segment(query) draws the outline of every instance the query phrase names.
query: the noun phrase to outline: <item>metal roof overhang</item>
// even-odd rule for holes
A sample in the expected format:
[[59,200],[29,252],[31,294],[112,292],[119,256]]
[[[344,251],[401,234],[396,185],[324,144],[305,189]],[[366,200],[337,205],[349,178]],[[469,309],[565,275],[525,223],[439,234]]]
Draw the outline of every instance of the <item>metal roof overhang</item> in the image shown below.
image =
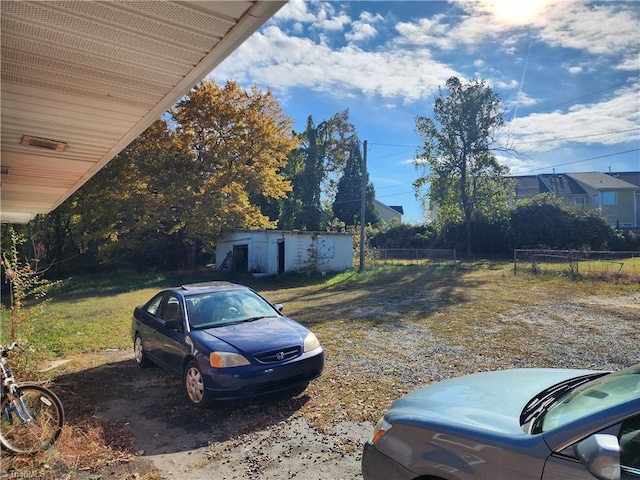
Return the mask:
[[287,1],[206,1],[200,0],[168,1],[151,0],[107,1],[72,0],[64,1],[2,1],[0,2],[2,35],[1,100],[1,190],[0,222],[25,223],[40,213],[47,213],[56,208],[230,54],[284,5]]

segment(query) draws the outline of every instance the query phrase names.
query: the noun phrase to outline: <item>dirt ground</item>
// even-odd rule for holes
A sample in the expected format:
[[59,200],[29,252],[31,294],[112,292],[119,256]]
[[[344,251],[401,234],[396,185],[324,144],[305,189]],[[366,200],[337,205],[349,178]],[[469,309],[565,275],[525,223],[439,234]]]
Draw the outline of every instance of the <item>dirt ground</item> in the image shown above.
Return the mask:
[[[115,351],[102,353],[105,363],[101,366],[55,379],[56,388],[64,390],[70,388],[85,401],[98,405],[96,417],[131,434],[135,456],[124,464],[118,464],[95,471],[80,472],[73,478],[96,480],[100,478],[141,478],[153,472],[166,479],[212,480],[250,479],[345,480],[361,478],[360,463],[362,446],[373,431],[373,423],[336,422],[321,431],[310,426],[299,409],[310,399],[307,393],[294,397],[283,395],[243,401],[222,402],[210,409],[198,409],[188,404],[181,389],[180,380],[155,367],[140,369],[134,362],[132,352]],[[67,416],[73,416],[75,412],[67,407]]]

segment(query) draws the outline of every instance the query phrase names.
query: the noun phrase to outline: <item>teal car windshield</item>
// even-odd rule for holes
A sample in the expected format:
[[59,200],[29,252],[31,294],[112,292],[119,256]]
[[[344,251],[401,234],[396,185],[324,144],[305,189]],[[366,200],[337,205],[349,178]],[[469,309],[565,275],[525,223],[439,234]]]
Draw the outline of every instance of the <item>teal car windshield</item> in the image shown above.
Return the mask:
[[640,398],[640,367],[636,366],[618,372],[600,377],[586,384],[580,386],[561,397],[541,416],[537,419],[533,428],[533,433],[545,432],[565,425],[588,414],[594,413],[635,398]]

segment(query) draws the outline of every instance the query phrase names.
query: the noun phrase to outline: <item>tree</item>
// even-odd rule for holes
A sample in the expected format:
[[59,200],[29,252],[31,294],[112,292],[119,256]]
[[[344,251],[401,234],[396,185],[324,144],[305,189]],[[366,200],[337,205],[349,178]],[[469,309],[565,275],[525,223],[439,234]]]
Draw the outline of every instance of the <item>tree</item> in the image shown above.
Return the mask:
[[283,198],[291,188],[290,182],[280,175],[280,169],[285,165],[288,153],[295,147],[295,141],[291,133],[292,120],[284,115],[271,92],[262,93],[256,86],[247,91],[234,82],[228,82],[223,88],[212,81],[206,81],[189,92],[173,111],[173,118],[178,123],[177,133],[181,142],[182,149],[190,154],[193,162],[187,185],[194,202],[190,204],[191,212],[183,212],[191,221],[188,227],[200,235],[216,236],[227,228],[267,228],[275,226],[273,221],[261,213],[260,208],[250,200],[258,195],[264,198]]
[[158,120],[121,152],[59,208],[57,214],[69,237],[81,252],[94,252],[104,266],[109,263],[142,269],[154,267],[166,269],[194,266],[198,258],[206,259],[220,234],[228,228],[270,228],[276,223],[261,212],[259,205],[284,197],[291,188],[290,182],[280,175],[288,154],[295,146],[291,119],[284,115],[272,94],[253,88],[245,91],[232,81],[221,87],[210,81],[204,81],[189,92],[164,119]]
[[348,109],[316,125],[312,116],[308,117],[305,131],[296,135],[298,143],[297,148],[290,153],[287,165],[284,170],[293,187],[293,191],[283,203],[280,226],[284,228],[294,228],[302,230],[322,230],[328,220],[322,202],[323,198],[334,198],[336,179],[343,171],[349,151],[351,139],[355,128],[348,120]]
[[[335,199],[333,203],[333,212],[336,217],[347,225],[354,226],[361,222],[361,208],[363,168],[364,164],[358,137],[354,135],[352,141],[348,159],[347,159],[343,175],[338,182],[336,192]],[[373,186],[368,180],[368,173],[367,176],[366,196],[365,213],[365,222],[375,226],[380,223],[380,217],[373,203],[375,196],[375,191]]]
[[[189,247],[184,252],[180,237],[186,218],[177,207],[188,209],[191,202],[188,185],[193,162],[180,148],[173,133],[165,120],[158,120],[124,149],[53,213],[55,220],[67,226],[63,229],[75,251],[83,254],[81,265],[90,266],[126,265],[138,269],[149,267],[174,268],[188,263]],[[162,251],[171,251],[173,255],[163,255]]]
[[519,201],[512,211],[508,239],[512,248],[588,249],[598,250],[607,249],[609,242],[615,242],[616,238],[614,230],[596,210],[576,210],[565,204],[561,198],[552,194],[546,193]]
[[[437,206],[439,219],[443,222],[463,222],[465,226],[465,242],[467,254],[472,251],[472,221],[475,215],[498,216],[506,213],[509,190],[505,174],[509,173],[506,167],[499,164],[492,151],[499,128],[505,125],[499,98],[483,81],[474,80],[467,84],[462,84],[458,78],[452,76],[446,83],[447,95],[440,89],[434,104],[434,119],[421,116],[416,117],[416,131],[422,138],[424,143],[415,160],[416,169],[423,171],[414,184],[417,196]],[[428,194],[422,192],[425,187],[429,187]]]

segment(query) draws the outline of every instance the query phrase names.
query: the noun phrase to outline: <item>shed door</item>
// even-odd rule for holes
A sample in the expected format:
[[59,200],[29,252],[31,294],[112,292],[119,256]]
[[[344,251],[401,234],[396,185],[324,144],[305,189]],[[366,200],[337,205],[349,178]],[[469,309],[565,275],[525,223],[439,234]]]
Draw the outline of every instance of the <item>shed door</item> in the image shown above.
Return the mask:
[[278,241],[278,251],[277,255],[278,261],[278,274],[282,274],[285,273],[285,243],[284,239]]
[[248,245],[233,245],[233,272],[248,272]]

